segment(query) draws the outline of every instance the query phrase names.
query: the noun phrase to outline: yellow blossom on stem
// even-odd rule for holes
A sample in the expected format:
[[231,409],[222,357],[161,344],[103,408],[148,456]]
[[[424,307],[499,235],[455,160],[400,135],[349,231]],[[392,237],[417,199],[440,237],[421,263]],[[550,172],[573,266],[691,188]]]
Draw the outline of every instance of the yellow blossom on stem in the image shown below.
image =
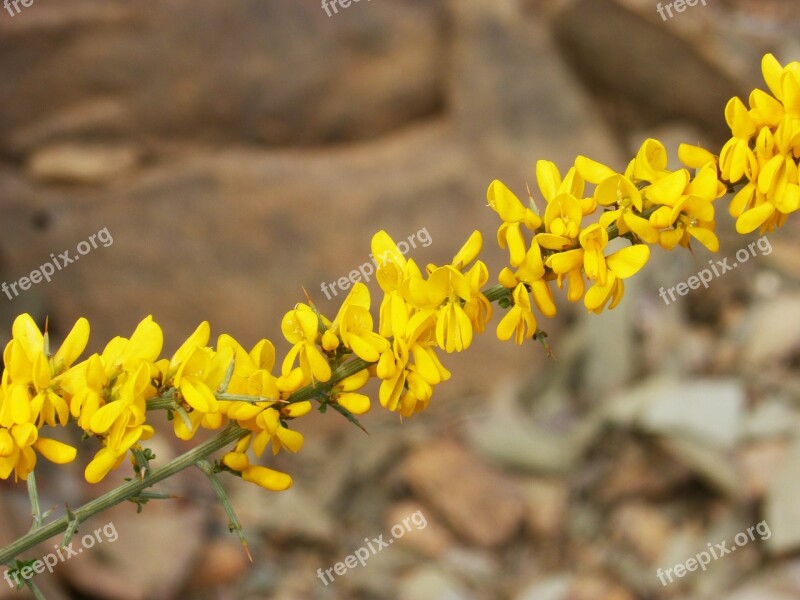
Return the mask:
[[319,317],[310,307],[304,304],[298,304],[296,308],[286,313],[280,325],[284,336],[293,346],[284,359],[282,367],[282,375],[287,376],[291,373],[294,363],[299,361],[299,366],[302,372],[304,382],[309,382],[313,379],[322,382],[328,381],[331,376],[331,369],[328,361],[316,345],[316,340],[319,333]]
[[510,255],[511,266],[519,266],[524,259],[526,244],[522,229],[523,225],[527,230],[536,231],[542,224],[541,218],[529,208],[524,207],[521,201],[501,181],[495,180],[490,184],[487,193],[488,204],[500,217],[503,222],[498,230],[497,235],[498,242],[501,248],[508,248]]

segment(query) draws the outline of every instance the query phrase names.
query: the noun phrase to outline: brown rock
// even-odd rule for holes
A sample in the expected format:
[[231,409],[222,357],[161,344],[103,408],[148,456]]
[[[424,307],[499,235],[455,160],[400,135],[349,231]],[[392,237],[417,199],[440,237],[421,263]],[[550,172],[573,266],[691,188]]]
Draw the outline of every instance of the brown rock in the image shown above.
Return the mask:
[[444,441],[420,447],[408,457],[404,465],[405,479],[415,494],[442,516],[457,534],[469,542],[479,546],[492,547],[503,544],[515,534],[523,519],[525,510],[518,487],[507,476],[481,462],[466,449],[455,442]]
[[93,185],[109,182],[131,171],[141,159],[141,152],[132,145],[116,145],[60,144],[46,147],[31,156],[28,163],[28,171],[31,177],[40,181],[61,183]]
[[564,480],[528,479],[520,482],[520,489],[525,502],[525,522],[531,532],[540,537],[549,538],[559,534],[563,530],[568,509],[569,491],[568,484]]
[[581,576],[576,579],[570,588],[568,596],[569,600],[635,600],[636,596],[629,590],[620,585],[600,576]]
[[645,504],[636,502],[623,505],[614,512],[611,519],[612,529],[623,542],[629,544],[647,563],[653,563],[661,554],[672,536],[674,528],[668,519],[658,510]]
[[0,19],[0,72],[14,75],[15,85],[0,90],[0,130],[22,143],[46,139],[43,129],[35,136],[20,135],[42,119],[53,140],[63,135],[87,137],[101,130],[107,133],[109,97],[125,98],[117,111],[116,132],[130,137],[147,135],[212,140],[245,139],[273,144],[307,144],[369,138],[438,112],[444,103],[443,2],[397,1],[356,5],[329,17],[318,3],[264,3],[259,0],[246,0],[229,5],[209,0],[175,0],[154,4],[143,10],[91,0],[63,0],[57,4],[40,3],[19,19]]
[[[555,19],[555,30],[567,57],[591,86],[599,93],[608,95],[609,102],[616,107],[625,102],[651,123],[670,118],[684,118],[710,129],[714,137],[721,140],[730,134],[722,117],[726,101],[740,92],[737,85],[684,40],[665,29],[662,24],[643,17],[625,8],[613,0],[576,0],[567,3]],[[632,119],[622,121],[630,127]]]
[[398,545],[405,546],[425,556],[433,558],[439,558],[454,546],[454,541],[452,535],[442,524],[437,521],[428,509],[414,502],[405,501],[393,505],[388,508],[386,518],[386,531],[390,531],[392,527],[407,521],[405,534],[401,537],[396,539]]
[[781,438],[757,440],[744,446],[738,451],[738,465],[741,476],[744,497],[751,500],[757,500],[763,498],[780,475],[790,456],[791,446],[789,440]]
[[[113,600],[147,600],[153,598],[174,597],[189,575],[191,566],[202,549],[205,519],[203,511],[197,508],[181,507],[172,503],[150,503],[141,514],[137,514],[134,506],[129,503],[120,505],[82,524],[73,539],[75,549],[82,549],[80,556],[72,557],[57,569],[74,589],[85,593]],[[102,542],[89,549],[79,541],[92,534],[97,529],[101,529]],[[117,533],[116,539],[111,530]]]
[[235,580],[243,574],[251,565],[246,552],[236,536],[232,535],[230,539],[217,539],[208,541],[203,547],[202,554],[197,564],[193,569],[195,575],[189,583],[193,589],[202,589],[208,586],[224,585]]

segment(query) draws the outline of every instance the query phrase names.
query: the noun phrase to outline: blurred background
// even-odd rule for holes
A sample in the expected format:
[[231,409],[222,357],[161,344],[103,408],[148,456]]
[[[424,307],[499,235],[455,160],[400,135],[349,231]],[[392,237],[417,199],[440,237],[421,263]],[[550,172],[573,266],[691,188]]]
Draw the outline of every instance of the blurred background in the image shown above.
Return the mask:
[[[496,215],[486,207],[485,189],[497,177],[524,199],[537,159],[549,159],[565,170],[580,153],[621,169],[646,137],[659,137],[673,156],[683,141],[719,150],[727,134],[722,111],[728,98],[761,86],[760,57],[769,50],[782,62],[800,59],[800,14],[793,0],[709,0],[663,18],[652,0],[361,0],[330,14],[313,0],[161,0],[34,0],[31,6],[0,13],[0,280],[11,283],[105,228],[112,239],[18,296],[0,295],[0,342],[6,343],[14,316],[27,310],[59,341],[80,315],[92,322],[91,352],[115,335],[127,335],[149,313],[164,327],[166,356],[204,319],[248,348],[265,336],[284,351],[279,319],[307,293],[331,317],[340,301],[321,289],[369,260],[369,240],[381,228],[400,241],[425,230],[431,241],[408,252],[420,264],[447,262],[474,228],[483,231],[493,279],[506,258],[495,246]],[[255,561],[250,565],[201,472],[186,472],[157,487],[178,497],[137,509],[126,503],[82,526],[88,533],[112,521],[120,536],[36,579],[48,599],[156,600],[171,599],[633,600],[663,598],[761,600],[800,599],[800,258],[796,217],[738,268],[667,306],[658,294],[708,266],[706,250],[659,252],[628,285],[623,304],[600,318],[562,301],[558,318],[543,321],[555,359],[533,341],[520,348],[496,341],[493,326],[463,355],[443,358],[453,380],[438,388],[428,411],[404,423],[378,406],[362,419],[369,437],[335,414],[311,415],[296,423],[307,439],[299,455],[271,458],[269,464],[292,474],[295,487],[278,495],[228,478],[224,481],[244,526]],[[123,469],[94,488],[83,482],[83,468],[97,448],[86,442],[70,467],[36,469],[44,506],[60,514],[121,483]],[[657,574],[765,520],[770,530],[708,566],[664,585]],[[317,575],[414,514],[424,515],[398,542],[325,586]],[[0,488],[0,546],[28,530],[30,517],[24,486],[2,481]],[[721,261],[758,238],[735,235],[725,198],[717,202]],[[151,443],[160,463],[188,449],[165,423]],[[43,557],[58,540],[50,540],[24,558]],[[0,583],[0,598],[27,597]]]

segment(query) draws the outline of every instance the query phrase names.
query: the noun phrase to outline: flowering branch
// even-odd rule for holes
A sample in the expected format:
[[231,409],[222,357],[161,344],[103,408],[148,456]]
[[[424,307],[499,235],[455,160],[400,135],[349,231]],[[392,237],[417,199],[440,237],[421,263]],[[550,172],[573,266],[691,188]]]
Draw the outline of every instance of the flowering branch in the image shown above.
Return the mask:
[[[508,265],[497,274],[498,284],[488,287],[489,268],[478,258],[484,245],[481,232],[473,232],[448,265],[422,267],[405,258],[387,232],[380,231],[371,239],[377,280],[382,292],[377,327],[370,312],[372,301],[368,287],[357,282],[331,321],[309,300],[284,314],[280,331],[291,346],[275,375],[276,351],[270,340],[261,340],[249,352],[230,336],[222,334],[212,348],[209,323],[203,322],[170,358],[160,358],[164,333],[150,316],[141,321],[130,338],[115,337],[102,352],[77,363],[89,340],[89,321],[80,318],[56,353],[51,353],[48,337],[26,313],[14,321],[0,386],[0,479],[28,480],[34,518],[33,530],[0,552],[0,563],[10,560],[39,542],[62,531],[70,535],[81,521],[120,502],[158,497],[145,489],[194,464],[206,473],[241,538],[241,529],[215,474],[225,470],[269,490],[280,491],[292,486],[291,476],[250,461],[267,450],[299,452],[305,439],[290,423],[310,412],[314,400],[322,413],[330,407],[361,428],[357,417],[371,409],[371,399],[359,391],[373,378],[380,381],[378,400],[383,407],[407,418],[427,408],[436,386],[451,378],[438,356],[468,350],[474,334],[485,331],[496,303],[506,311],[495,329],[499,340],[545,339],[536,316],[555,317],[554,287],[565,291],[569,302],[582,301],[588,311],[598,313],[615,308],[624,296],[625,282],[649,261],[651,246],[670,250],[700,244],[713,253],[720,249],[715,230],[715,200],[734,192],[728,209],[740,234],[772,231],[800,208],[800,62],[783,66],[769,53],[762,59],[762,71],[771,94],[754,89],[747,108],[739,98],[730,99],[724,114],[733,135],[718,154],[682,143],[677,153],[684,167],[670,171],[664,144],[649,138],[622,172],[580,155],[564,175],[549,160],[536,163],[536,179],[546,208],[540,213],[532,196],[527,207],[502,182],[492,181],[487,192],[488,205],[501,218],[496,240],[508,253]],[[60,465],[75,460],[77,449],[39,434],[46,428],[73,424],[100,447],[83,472],[88,483],[99,482],[132,455],[137,478],[50,523],[42,524],[33,474],[39,454]],[[147,417],[155,410],[165,410],[178,438],[190,441],[200,429],[219,430],[215,436],[162,467],[150,469],[151,452],[141,444],[156,433]],[[609,241],[622,237],[631,244],[609,254]],[[213,453],[232,445],[215,466],[207,460]]]

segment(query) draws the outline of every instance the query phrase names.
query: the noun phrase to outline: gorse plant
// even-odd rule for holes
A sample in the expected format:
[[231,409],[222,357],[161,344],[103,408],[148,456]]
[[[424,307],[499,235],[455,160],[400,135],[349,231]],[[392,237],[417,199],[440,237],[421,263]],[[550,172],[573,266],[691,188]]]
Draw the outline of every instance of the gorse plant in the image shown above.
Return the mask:
[[[527,206],[499,180],[488,186],[488,204],[501,218],[496,240],[508,251],[509,264],[499,272],[497,285],[486,287],[491,273],[480,257],[482,234],[475,230],[447,265],[422,267],[406,259],[386,232],[380,231],[372,238],[372,254],[378,258],[376,277],[383,293],[375,325],[369,288],[357,282],[330,320],[309,299],[284,315],[280,329],[292,347],[278,364],[274,344],[263,339],[248,351],[229,335],[220,335],[210,347],[210,324],[203,322],[169,359],[161,356],[164,335],[150,316],[141,321],[129,338],[115,337],[101,352],[78,362],[89,340],[89,322],[81,317],[58,350],[52,353],[47,335],[27,313],[16,318],[4,356],[5,366],[0,387],[0,479],[28,480],[34,511],[34,529],[0,552],[0,561],[7,563],[40,541],[65,530],[70,535],[81,521],[121,501],[132,500],[141,504],[159,495],[146,489],[186,467],[197,466],[205,472],[226,507],[234,529],[241,530],[216,476],[224,471],[276,492],[292,486],[291,476],[258,463],[265,450],[299,452],[304,440],[291,423],[316,408],[337,411],[353,422],[370,408],[370,398],[359,391],[373,378],[380,381],[378,398],[382,406],[407,418],[427,407],[435,387],[451,377],[439,354],[465,351],[490,322],[494,302],[507,311],[495,329],[499,340],[543,338],[536,315],[555,316],[554,286],[566,291],[566,297],[595,313],[614,308],[623,298],[625,282],[648,262],[651,245],[670,250],[698,243],[714,253],[720,248],[715,232],[715,199],[735,192],[729,207],[739,233],[770,232],[800,207],[798,164],[800,157],[800,62],[782,66],[768,53],[761,65],[769,91],[753,90],[748,107],[738,98],[731,99],[724,113],[733,135],[717,155],[695,146],[681,145],[677,154],[685,167],[670,172],[664,144],[648,138],[622,173],[582,155],[563,176],[552,162],[538,161],[535,174],[544,205],[540,213],[533,198]],[[59,465],[75,460],[76,448],[45,436],[54,427],[79,428],[85,442],[99,448],[84,470],[87,482],[96,483],[131,459],[135,476],[123,485],[59,519],[45,522],[39,511],[33,474],[39,455]],[[219,432],[168,464],[151,469],[152,454],[144,444],[155,433],[151,422],[160,409],[172,421],[175,436],[188,441],[202,428]],[[629,243],[611,253],[609,242],[622,237]],[[221,449],[227,449],[215,463],[206,460]]]

